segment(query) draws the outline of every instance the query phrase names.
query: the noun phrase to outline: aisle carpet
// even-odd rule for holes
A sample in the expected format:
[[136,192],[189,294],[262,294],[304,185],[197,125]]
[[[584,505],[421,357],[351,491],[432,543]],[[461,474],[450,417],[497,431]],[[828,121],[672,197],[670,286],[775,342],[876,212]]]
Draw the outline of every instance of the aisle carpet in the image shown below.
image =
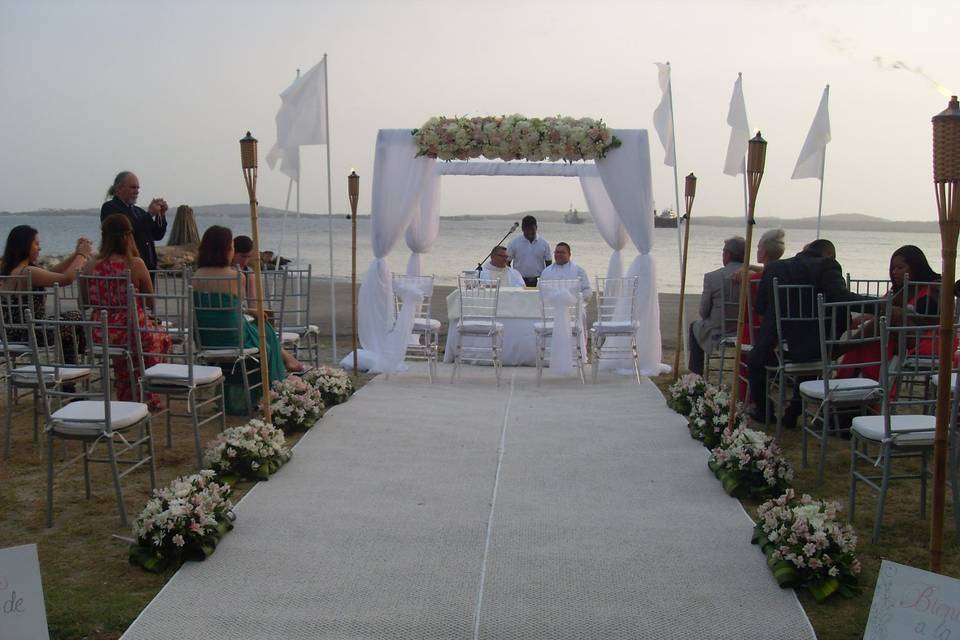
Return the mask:
[[651,382],[609,375],[595,385],[547,377],[538,389],[533,369],[506,369],[498,389],[491,368],[467,367],[457,384],[448,384],[449,368],[441,366],[442,381],[429,385],[423,369],[375,379],[348,402],[332,410],[301,440],[291,461],[271,481],[259,484],[238,506],[236,527],[207,562],[185,564],[122,637],[129,640],[162,638],[353,639],[673,639],[801,640],[815,636],[793,593],[778,589],[759,550],[750,544],[751,522],[705,467],[707,451],[689,437],[681,418],[666,408],[658,390]]

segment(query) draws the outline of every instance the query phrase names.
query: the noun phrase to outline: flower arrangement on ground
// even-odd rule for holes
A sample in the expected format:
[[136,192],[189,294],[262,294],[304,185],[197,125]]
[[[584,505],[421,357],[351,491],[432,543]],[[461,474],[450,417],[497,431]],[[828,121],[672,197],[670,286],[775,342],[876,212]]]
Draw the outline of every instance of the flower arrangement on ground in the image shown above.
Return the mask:
[[621,142],[600,119],[563,117],[530,118],[517,114],[508,116],[466,117],[449,118],[442,116],[432,118],[412,132],[418,149],[417,155],[444,160],[466,160],[482,156],[492,160],[565,161],[594,160],[603,158],[610,149],[621,146]]
[[694,373],[689,373],[681,377],[668,388],[667,405],[682,416],[689,417],[693,410],[695,401],[706,393],[708,384],[702,376]]
[[819,603],[836,593],[849,597],[859,593],[858,578],[861,567],[855,555],[857,537],[851,525],[838,521],[837,514],[840,504],[814,499],[805,494],[800,498],[796,498],[793,490],[789,489],[780,497],[766,502],[758,508],[758,521],[755,527],[752,542],[760,546],[780,587],[807,588]]
[[761,432],[744,427],[740,427],[731,431],[727,428],[722,432],[719,445],[713,449],[708,465],[721,482],[725,491],[734,497],[768,497],[780,495],[788,489],[793,478],[793,469],[784,457],[780,448],[771,437]]
[[285,445],[285,437],[283,431],[259,419],[254,419],[245,425],[229,428],[220,433],[204,453],[204,462],[211,469],[215,471],[219,480],[231,483],[239,479],[265,480],[291,458],[291,451]]
[[275,426],[285,431],[305,430],[311,428],[321,417],[325,407],[320,390],[297,376],[292,376],[282,380],[273,382],[270,393],[271,401],[272,421]]
[[197,474],[177,478],[168,487],[156,490],[134,524],[135,543],[130,547],[129,562],[156,573],[177,566],[189,559],[202,560],[213,553],[219,541],[233,526],[234,515],[229,497],[231,490],[229,485],[215,483],[213,470],[204,470]]
[[[730,393],[725,387],[717,387],[708,384],[703,395],[696,399],[691,413],[689,417],[689,426],[692,437],[701,441],[707,448],[712,449],[719,445],[721,435],[728,425],[729,419]],[[742,408],[738,405],[736,427],[746,426],[746,419]]]
[[344,402],[354,393],[355,389],[352,379],[342,368],[322,366],[311,370],[301,375],[302,379],[319,390],[326,407],[331,407]]

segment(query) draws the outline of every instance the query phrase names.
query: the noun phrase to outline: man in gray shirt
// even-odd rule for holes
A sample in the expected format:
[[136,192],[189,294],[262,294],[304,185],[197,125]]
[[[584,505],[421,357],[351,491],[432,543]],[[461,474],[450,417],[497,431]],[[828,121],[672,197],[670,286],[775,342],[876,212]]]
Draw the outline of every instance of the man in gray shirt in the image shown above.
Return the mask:
[[700,318],[691,323],[689,329],[689,354],[688,369],[693,373],[703,375],[705,354],[716,349],[723,335],[723,310],[720,303],[722,287],[726,287],[725,294],[730,297],[733,291],[733,275],[742,268],[745,251],[745,239],[735,235],[724,242],[722,257],[723,267],[705,274],[699,312]]

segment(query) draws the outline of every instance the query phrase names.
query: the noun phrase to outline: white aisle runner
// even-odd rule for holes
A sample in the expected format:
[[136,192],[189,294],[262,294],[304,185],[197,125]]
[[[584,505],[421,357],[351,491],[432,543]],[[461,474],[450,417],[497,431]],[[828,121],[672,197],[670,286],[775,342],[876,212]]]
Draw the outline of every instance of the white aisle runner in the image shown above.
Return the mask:
[[207,562],[186,564],[122,637],[129,639],[277,638],[515,639],[707,638],[800,640],[815,637],[792,592],[778,589],[761,552],[750,544],[751,525],[735,500],[726,496],[705,465],[707,451],[689,437],[680,418],[668,410],[653,383],[605,375],[598,386],[548,377],[538,390],[533,369],[505,369],[503,387],[497,388],[490,368],[465,367],[462,381],[429,385],[421,367],[372,382],[346,404],[331,411],[297,446],[293,460],[268,482],[259,484],[239,505],[237,525]]

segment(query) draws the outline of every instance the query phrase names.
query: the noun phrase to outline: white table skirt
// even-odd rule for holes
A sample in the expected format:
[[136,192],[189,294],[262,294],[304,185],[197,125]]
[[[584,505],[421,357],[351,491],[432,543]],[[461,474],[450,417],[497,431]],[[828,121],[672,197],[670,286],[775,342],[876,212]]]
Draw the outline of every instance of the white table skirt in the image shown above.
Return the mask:
[[[533,324],[541,319],[539,296],[538,290],[534,289],[503,287],[499,290],[497,320],[504,325],[502,361],[504,365],[513,366],[521,365],[536,366],[536,340]],[[453,361],[453,350],[458,335],[457,322],[460,314],[459,291],[454,289],[446,298],[449,324],[444,361],[449,363]],[[467,338],[464,343],[469,345],[471,340],[480,340],[475,338]]]

